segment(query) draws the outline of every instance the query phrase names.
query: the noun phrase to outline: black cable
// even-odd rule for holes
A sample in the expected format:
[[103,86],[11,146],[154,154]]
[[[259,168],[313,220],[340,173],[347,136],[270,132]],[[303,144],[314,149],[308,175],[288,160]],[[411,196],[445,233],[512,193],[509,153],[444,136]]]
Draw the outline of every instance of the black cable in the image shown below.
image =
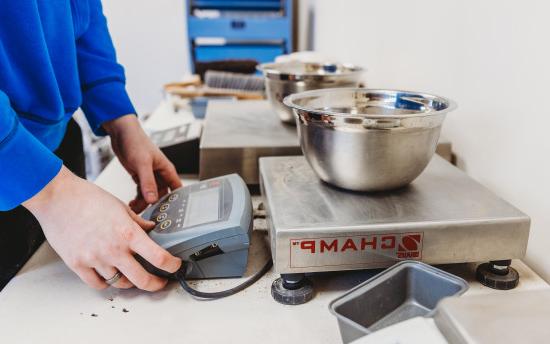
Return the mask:
[[200,298],[209,299],[214,299],[226,297],[237,293],[245,289],[260,279],[273,266],[271,257],[260,270],[254,275],[241,284],[228,290],[217,292],[202,292],[194,289],[189,286],[185,278],[186,273],[189,271],[189,262],[183,261],[179,270],[174,273],[169,273],[155,267],[140,256],[136,254],[135,256],[136,260],[142,264],[147,271],[158,276],[165,278],[177,280],[180,284],[182,288],[192,295]]
[[[183,261],[182,266],[176,273],[172,275],[180,284],[184,290],[195,297],[206,299],[217,299],[222,298],[233,295],[247,288],[259,280],[262,276],[266,274],[273,265],[273,261],[270,257],[261,269],[248,279],[242,283],[230,289],[217,292],[203,292],[192,288],[187,282],[185,278],[186,272],[188,272],[188,262]],[[256,218],[253,213],[253,218]]]
[[[273,259],[269,258],[265,265],[255,274],[241,284],[234,287],[230,289],[217,292],[205,292],[199,291],[190,287],[187,282],[185,278],[185,274],[186,268],[181,268],[176,272],[175,277],[185,291],[194,296],[199,298],[210,299],[215,299],[222,298],[233,295],[245,289],[256,282],[264,275],[269,271],[273,264],[272,260]],[[185,261],[181,264],[187,264]]]

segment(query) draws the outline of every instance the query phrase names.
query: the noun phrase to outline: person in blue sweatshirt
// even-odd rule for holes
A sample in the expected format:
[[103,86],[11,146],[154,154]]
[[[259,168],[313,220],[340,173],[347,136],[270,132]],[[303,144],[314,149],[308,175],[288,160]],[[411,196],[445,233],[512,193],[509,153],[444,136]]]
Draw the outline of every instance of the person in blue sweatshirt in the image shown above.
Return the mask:
[[[135,287],[151,291],[161,289],[167,281],[150,274],[133,258],[137,253],[162,270],[175,272],[182,262],[154,243],[145,232],[154,225],[135,215],[168,191],[182,185],[174,167],[150,140],[141,128],[126,90],[124,71],[117,61],[100,0],[0,0],[0,268],[8,275],[22,265],[40,241],[40,236],[31,228],[40,228],[51,246],[71,269],[89,286],[100,289],[112,285],[119,288]],[[138,195],[128,206],[104,190],[83,179],[83,163],[82,140],[79,129],[71,116],[78,108],[82,109],[93,131],[98,135],[109,135],[116,155],[137,185]]]

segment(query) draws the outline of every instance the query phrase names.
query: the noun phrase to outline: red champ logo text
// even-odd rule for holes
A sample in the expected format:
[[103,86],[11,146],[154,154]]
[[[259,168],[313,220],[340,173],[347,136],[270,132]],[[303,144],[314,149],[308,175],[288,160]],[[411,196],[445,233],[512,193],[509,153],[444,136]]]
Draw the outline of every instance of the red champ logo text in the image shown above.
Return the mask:
[[388,253],[393,251],[397,259],[417,259],[421,258],[421,254],[423,233],[404,233],[402,234],[373,235],[362,237],[316,238],[318,239],[309,239],[293,240],[291,245],[299,245],[300,249],[309,254],[340,253],[367,251],[384,251]]

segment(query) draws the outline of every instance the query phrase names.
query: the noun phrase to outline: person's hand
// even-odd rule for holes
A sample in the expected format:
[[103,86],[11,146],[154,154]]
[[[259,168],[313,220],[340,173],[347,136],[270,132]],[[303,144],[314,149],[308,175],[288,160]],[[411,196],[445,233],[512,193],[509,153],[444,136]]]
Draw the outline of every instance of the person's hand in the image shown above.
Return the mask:
[[132,177],[138,186],[137,195],[135,199],[130,202],[130,207],[137,213],[143,211],[148,205],[157,202],[159,198],[168,193],[169,189],[173,190],[181,186],[181,181],[176,171],[174,166],[166,157],[150,140],[141,127],[135,115],[127,115],[102,124],[104,128],[111,137],[112,146],[115,153],[124,167]]
[[141,289],[155,291],[164,287],[167,281],[149,273],[135,260],[134,254],[138,254],[157,267],[168,272],[178,271],[182,261],[174,257],[151,240],[145,230],[154,227],[153,222],[143,220],[118,199],[95,185],[76,176],[63,166],[60,172],[43,190],[23,204],[38,220],[49,243],[68,266],[85,282],[94,288],[101,289],[108,286],[104,281],[113,277],[118,269],[124,276],[114,286],[120,288],[128,288],[134,285]]

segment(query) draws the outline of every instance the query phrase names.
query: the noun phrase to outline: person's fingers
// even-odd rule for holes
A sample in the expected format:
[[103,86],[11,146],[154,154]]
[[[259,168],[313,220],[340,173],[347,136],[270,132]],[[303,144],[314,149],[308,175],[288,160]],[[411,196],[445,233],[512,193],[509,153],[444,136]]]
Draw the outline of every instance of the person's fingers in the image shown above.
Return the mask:
[[174,190],[182,186],[181,180],[176,170],[174,165],[163,155],[159,160],[157,168],[155,170],[158,175],[165,181],[166,185],[170,187],[171,190]]
[[144,219],[138,215],[133,211],[131,209],[127,209],[128,213],[132,219],[133,220],[143,229],[148,231],[153,229],[155,225],[155,221],[149,221]]
[[[131,210],[138,214],[144,210],[150,205],[143,198],[140,187],[138,185],[136,197],[127,204]],[[165,184],[161,181],[157,180],[158,192],[158,200],[168,194],[170,190],[169,190],[168,186],[161,184]]]
[[139,185],[143,198],[146,202],[150,204],[155,203],[158,199],[158,194],[157,185],[155,179],[154,173],[151,165],[147,164],[143,164],[145,165],[140,166],[137,172],[139,180]]
[[149,236],[142,232],[142,235],[136,235],[135,239],[130,244],[130,249],[142,257],[156,267],[170,273],[176,272],[181,267],[181,260],[173,256],[167,251],[155,243]]
[[[110,267],[102,266],[98,266],[94,268],[98,275],[99,275],[105,280],[112,278],[117,274],[118,270],[111,266]],[[121,276],[119,280],[115,283],[110,286],[112,286],[116,288],[123,289],[127,289],[133,287],[133,285],[125,276]]]
[[113,284],[114,287],[120,289],[129,289],[134,287],[134,286],[124,275],[116,282],[118,283]]
[[133,211],[136,213],[140,213],[148,207],[149,205],[143,198],[139,193],[134,200],[130,201],[128,205],[131,209]]
[[94,269],[86,267],[87,268],[77,268],[73,270],[81,279],[83,281],[91,287],[99,290],[107,288],[108,284],[100,277]]
[[159,199],[166,195],[167,193],[168,195],[169,189],[166,185],[165,187],[163,187],[159,188]]
[[140,265],[129,253],[124,259],[117,264],[117,268],[137,287],[140,289],[148,291],[156,291],[162,289],[168,281],[157,276],[151,274],[144,269],[141,264]]
[[138,202],[137,198],[132,200],[128,203],[128,205],[132,211],[139,213],[140,213],[139,208],[136,206],[138,205],[137,202]]

